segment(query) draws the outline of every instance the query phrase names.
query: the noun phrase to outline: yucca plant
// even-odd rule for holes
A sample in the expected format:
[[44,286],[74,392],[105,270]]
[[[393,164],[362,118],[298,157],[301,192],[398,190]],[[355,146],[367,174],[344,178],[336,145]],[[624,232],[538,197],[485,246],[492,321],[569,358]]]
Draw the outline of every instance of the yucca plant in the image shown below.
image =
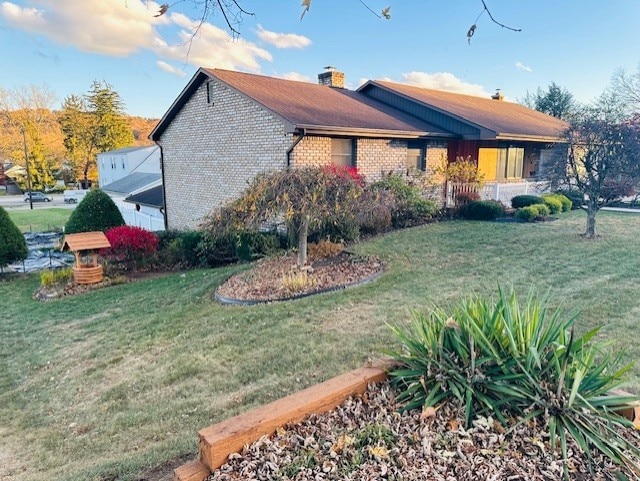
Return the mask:
[[623,364],[624,354],[610,355],[605,353],[605,345],[593,343],[598,327],[579,337],[575,336],[573,328],[577,315],[565,317],[561,311],[549,309],[547,299],[539,300],[532,292],[521,306],[514,292],[506,293],[500,288],[497,301],[493,302],[475,298],[468,299],[448,312],[436,307],[427,315],[415,311],[410,326],[392,325],[392,329],[402,346],[401,350],[389,353],[400,365],[389,373],[393,383],[399,391],[399,401],[405,404],[406,409],[433,407],[447,400],[455,400],[463,406],[467,425],[477,416],[490,413],[506,426],[508,417],[518,417],[522,423],[534,417],[544,420],[548,427],[551,450],[556,453],[559,445],[567,476],[567,440],[570,436],[591,461],[593,450],[599,451],[623,467],[636,479],[640,479],[640,434],[630,429],[629,437],[636,439],[630,443],[618,430],[633,426],[630,422],[617,414],[616,410],[638,399],[632,396],[613,396],[611,391],[622,384],[624,375],[631,366]]

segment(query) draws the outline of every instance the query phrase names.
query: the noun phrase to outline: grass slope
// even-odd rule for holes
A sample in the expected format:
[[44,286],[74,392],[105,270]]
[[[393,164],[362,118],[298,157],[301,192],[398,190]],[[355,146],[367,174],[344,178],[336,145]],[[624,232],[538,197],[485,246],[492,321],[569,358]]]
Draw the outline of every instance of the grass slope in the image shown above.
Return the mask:
[[34,208],[33,210],[25,209],[8,209],[7,211],[10,217],[22,232],[39,232],[61,230],[66,223],[73,210],[66,208],[57,208]]
[[[600,213],[597,220],[602,237],[588,242],[579,236],[584,227],[584,215],[576,211],[554,222],[535,224],[445,222],[389,234],[358,245],[357,251],[385,258],[390,268],[378,281],[356,289],[279,304],[247,307],[223,307],[210,300],[215,289],[226,277],[244,267],[201,270],[130,283],[44,304],[31,299],[38,284],[37,276],[0,281],[0,298],[5,300],[0,318],[0,478],[18,481],[71,480],[134,480],[146,469],[183,454],[195,453],[197,429],[359,366],[393,342],[385,323],[408,318],[409,309],[454,301],[471,293],[493,295],[498,283],[515,286],[523,295],[531,288],[552,293],[554,302],[583,311],[578,324],[581,329],[604,323],[603,336],[612,339],[614,349],[626,348],[632,360],[640,358],[640,348],[635,340],[640,305],[638,291],[640,215]],[[636,366],[629,389],[640,393],[640,366]]]

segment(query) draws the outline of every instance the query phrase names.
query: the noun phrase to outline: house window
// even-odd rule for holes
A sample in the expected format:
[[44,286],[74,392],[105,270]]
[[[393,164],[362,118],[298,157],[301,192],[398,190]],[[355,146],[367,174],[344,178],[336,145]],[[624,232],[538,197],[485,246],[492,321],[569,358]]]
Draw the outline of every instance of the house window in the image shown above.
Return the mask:
[[496,179],[500,180],[522,178],[523,176],[524,154],[524,148],[511,145],[507,147],[501,147],[498,152]]
[[407,151],[406,166],[408,170],[416,169],[419,170],[425,170],[424,155],[424,150],[423,146],[421,142],[410,141],[408,142]]
[[351,167],[355,166],[355,149],[354,140],[350,139],[343,139],[331,138],[331,164]]

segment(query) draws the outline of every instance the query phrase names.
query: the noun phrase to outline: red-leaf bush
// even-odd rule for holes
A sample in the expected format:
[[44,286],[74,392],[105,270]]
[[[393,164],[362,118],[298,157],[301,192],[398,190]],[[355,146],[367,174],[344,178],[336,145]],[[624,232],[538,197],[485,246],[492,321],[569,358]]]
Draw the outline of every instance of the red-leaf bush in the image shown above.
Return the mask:
[[350,178],[357,184],[363,186],[365,182],[365,179],[363,175],[359,173],[357,167],[351,167],[339,165],[331,164],[323,167],[323,170],[328,173],[343,178]]
[[131,269],[142,266],[145,260],[155,255],[157,251],[159,243],[159,238],[155,233],[139,227],[125,225],[112,228],[105,233],[112,247],[104,250],[101,254],[108,260],[118,262],[126,269]]

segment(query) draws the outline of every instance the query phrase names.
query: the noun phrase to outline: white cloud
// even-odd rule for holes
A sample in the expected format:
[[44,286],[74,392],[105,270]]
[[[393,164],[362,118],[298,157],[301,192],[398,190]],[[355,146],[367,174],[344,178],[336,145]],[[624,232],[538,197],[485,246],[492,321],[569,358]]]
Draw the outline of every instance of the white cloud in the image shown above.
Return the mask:
[[482,97],[487,97],[491,95],[481,85],[468,83],[458,78],[451,73],[447,72],[430,73],[414,71],[402,74],[403,82],[412,85],[420,87],[447,91],[464,94],[472,95]]
[[124,57],[151,45],[154,35],[154,23],[165,22],[153,17],[151,12],[159,8],[155,2],[149,1],[147,5],[139,0],[125,2],[117,0],[110,0],[98,2],[88,2],[84,0],[39,0],[36,7],[22,7],[10,2],[3,2],[0,9],[0,14],[8,26],[46,37],[59,44],[75,46],[80,51],[98,53],[111,56]]
[[[104,0],[98,1],[76,0],[26,0],[33,5],[23,7],[7,1],[0,4],[0,17],[7,26],[47,38],[58,44],[72,46],[81,51],[117,57],[126,57],[140,51],[150,51],[157,56],[159,61],[176,60],[199,66],[256,71],[260,70],[259,60],[272,61],[270,53],[251,42],[240,39],[234,40],[226,31],[206,22],[190,19],[184,15],[168,13],[159,17],[154,17],[161,5],[151,0]],[[161,69],[175,73],[167,62],[157,63]],[[164,38],[161,34],[171,32],[172,37]]]
[[311,83],[314,81],[308,76],[304,75],[294,71],[282,74],[275,75],[278,77],[283,79],[296,81],[307,82]]
[[257,34],[260,39],[265,42],[273,45],[279,48],[296,48],[301,49],[307,47],[312,43],[310,39],[302,35],[281,33],[272,32],[264,29],[261,25],[258,25],[258,29]]
[[164,71],[178,76],[180,77],[184,77],[187,75],[186,74],[183,69],[176,68],[169,64],[163,61],[157,61],[156,63],[159,68]]
[[526,65],[519,61],[515,63],[516,68],[528,72],[532,72],[533,70],[531,67]]

